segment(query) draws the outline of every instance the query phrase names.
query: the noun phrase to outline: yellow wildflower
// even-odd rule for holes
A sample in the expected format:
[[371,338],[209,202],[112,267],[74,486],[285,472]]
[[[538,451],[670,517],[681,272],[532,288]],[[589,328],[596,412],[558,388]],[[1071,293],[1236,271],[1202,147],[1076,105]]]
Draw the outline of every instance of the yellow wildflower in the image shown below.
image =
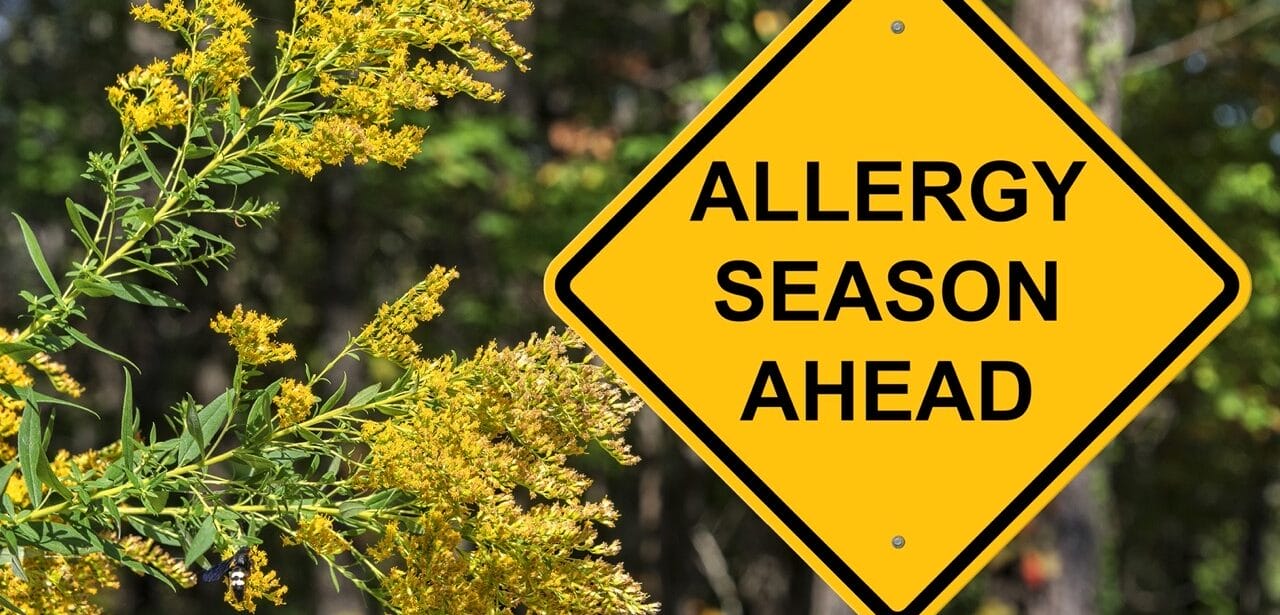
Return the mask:
[[281,381],[280,392],[272,399],[272,403],[276,408],[276,414],[279,428],[286,428],[301,422],[309,416],[312,406],[319,401],[319,397],[315,396],[308,385],[293,379],[285,379]]
[[252,365],[262,365],[267,363],[289,361],[297,355],[292,344],[277,342],[272,339],[284,322],[284,319],[274,319],[260,314],[252,310],[244,311],[241,305],[237,305],[230,316],[218,312],[210,326],[214,331],[228,336],[230,345],[236,352],[242,362]]
[[318,515],[300,523],[293,539],[286,538],[284,542],[288,545],[303,544],[316,553],[325,556],[332,556],[351,550],[351,545],[344,537],[333,529],[333,519],[324,515]]
[[130,535],[119,541],[120,550],[127,558],[150,566],[162,572],[179,586],[185,588],[193,588],[197,582],[196,575],[179,560],[173,557],[151,539]]
[[128,73],[119,77],[116,84],[107,88],[109,101],[118,112],[125,127],[133,132],[145,132],[157,126],[174,126],[185,123],[191,106],[186,94],[181,91],[170,76],[169,64],[160,59],[145,67],[136,66]]
[[[268,570],[268,559],[266,553],[256,546],[249,549],[250,564],[244,590],[243,600],[237,600],[228,580],[224,601],[238,611],[256,613],[257,600],[267,600],[278,606],[285,603],[284,596],[289,589],[281,583],[274,570]],[[233,550],[222,553],[224,558],[232,556]]]
[[10,499],[16,507],[22,507],[27,505],[30,500],[25,482],[20,471],[11,475],[5,487],[5,493]]
[[402,366],[408,366],[420,361],[421,347],[413,339],[411,335],[419,326],[443,312],[439,299],[450,283],[458,277],[458,271],[437,266],[419,283],[394,302],[380,306],[376,316],[363,330],[357,338],[357,342],[368,349],[371,355],[386,359]]
[[72,456],[69,451],[59,450],[50,464],[54,474],[65,481],[73,476],[72,468],[81,475],[100,475],[109,464],[120,457],[122,447],[120,442],[116,441],[100,449],[92,449]]
[[[281,167],[312,177],[325,165],[337,165],[349,158],[359,165],[373,160],[399,166],[418,153],[425,131],[417,126],[392,127],[400,110],[426,110],[436,106],[438,98],[463,94],[482,101],[499,101],[503,93],[476,77],[476,72],[497,72],[507,64],[499,56],[511,59],[522,71],[530,55],[507,30],[508,23],[525,19],[532,13],[532,4],[526,0],[487,0],[483,2],[423,2],[416,0],[300,0],[294,4],[299,25],[295,31],[279,35],[278,45],[291,71],[311,73],[312,79],[301,80],[331,102],[325,115],[311,127],[297,124],[278,125],[268,145]],[[431,62],[416,55],[446,49],[453,60]]]
[[311,178],[321,170],[322,165],[338,165],[349,157],[356,164],[365,164],[371,160],[382,162],[401,167],[418,152],[425,132],[425,128],[410,125],[393,129],[371,124],[364,124],[352,118],[332,115],[319,119],[309,131],[303,132],[296,125],[278,121],[267,144],[282,167]]
[[47,376],[54,389],[73,398],[79,398],[84,392],[84,387],[73,377],[68,373],[65,364],[54,361],[47,355],[43,353],[37,353],[29,359],[28,363]]
[[25,580],[19,578],[11,566],[0,566],[0,593],[25,613],[58,614],[72,613],[97,615],[104,611],[87,600],[105,589],[120,587],[112,561],[102,553],[92,553],[80,556],[64,556],[38,549],[25,549],[21,562]]
[[192,15],[187,9],[183,0],[169,0],[161,9],[146,3],[132,6],[131,13],[135,20],[146,23],[154,23],[167,30],[176,31],[188,28],[192,21]]
[[240,82],[250,75],[251,69],[246,48],[254,21],[242,4],[236,0],[201,0],[189,11],[181,0],[169,0],[162,9],[145,3],[132,8],[132,16],[139,21],[153,23],[167,30],[187,32],[194,44],[190,51],[181,53],[174,57],[172,66],[186,81],[194,86],[208,85],[214,93],[224,96],[238,92]]

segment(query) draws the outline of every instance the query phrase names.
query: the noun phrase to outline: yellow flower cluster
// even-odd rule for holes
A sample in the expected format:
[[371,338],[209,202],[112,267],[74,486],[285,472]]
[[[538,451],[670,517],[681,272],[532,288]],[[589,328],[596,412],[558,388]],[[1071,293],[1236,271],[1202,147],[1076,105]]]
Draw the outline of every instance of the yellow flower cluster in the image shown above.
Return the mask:
[[333,519],[324,515],[317,515],[300,523],[295,532],[295,538],[284,540],[286,545],[294,545],[301,544],[306,546],[316,553],[326,556],[334,556],[351,550],[351,545],[344,537],[333,529]]
[[284,168],[311,178],[321,171],[323,165],[338,165],[349,157],[357,164],[364,164],[372,160],[401,167],[418,152],[426,129],[410,125],[394,129],[372,124],[364,124],[353,118],[331,115],[318,120],[310,130],[304,132],[293,124],[276,121],[270,143],[277,162]]
[[[463,94],[482,101],[500,101],[502,93],[475,76],[476,72],[496,72],[506,66],[499,56],[510,58],[523,70],[530,53],[515,41],[506,24],[528,18],[533,5],[526,0],[296,0],[297,29],[279,34],[279,47],[294,73],[309,72],[317,83],[316,90],[330,101],[326,115],[310,127],[277,125],[269,145],[282,167],[312,177],[325,165],[336,165],[349,157],[358,165],[372,160],[401,165],[418,152],[425,131],[418,127],[391,128],[398,110],[428,110],[437,104],[439,98]],[[456,61],[429,61],[420,55],[444,48]]]
[[[82,480],[101,475],[111,463],[120,457],[122,449],[121,443],[116,441],[101,449],[93,449],[74,455],[66,450],[60,450],[50,462],[50,466],[56,476],[65,483],[75,483],[77,475]],[[28,490],[20,469],[11,476],[4,488],[6,493],[17,507],[26,506],[30,500]],[[5,443],[0,453],[10,459],[16,456],[16,451]],[[47,487],[42,487],[42,491],[47,490]]]
[[193,46],[191,51],[178,54],[173,59],[173,68],[193,87],[208,86],[216,95],[225,96],[238,92],[241,81],[250,75],[251,69],[246,49],[254,22],[248,11],[236,0],[200,0],[189,10],[181,0],[170,0],[161,9],[146,3],[134,6],[131,12],[136,20],[156,24],[165,29],[190,33]]
[[74,455],[66,450],[59,450],[50,464],[55,475],[64,480],[74,477],[77,473],[83,477],[101,475],[110,464],[121,456],[122,444],[116,441],[100,449],[93,449]]
[[472,360],[455,364],[452,360],[416,361],[412,369],[416,382],[437,384],[417,388],[419,397],[408,413],[391,421],[364,424],[361,435],[371,448],[360,479],[377,488],[398,488],[417,495],[461,504],[491,499],[503,486],[522,485],[538,496],[556,499],[579,498],[591,481],[567,465],[568,456],[584,453],[589,443],[597,443],[624,464],[635,460],[621,435],[640,402],[624,396],[606,368],[568,358],[567,352],[581,343],[575,335],[552,333],[504,350],[493,344],[480,350]]
[[281,381],[280,392],[271,400],[276,409],[277,427],[283,429],[301,422],[309,416],[313,405],[319,401],[319,397],[315,396],[308,385],[293,379],[285,379]]
[[47,355],[43,353],[37,353],[28,360],[28,364],[47,376],[54,389],[72,398],[79,398],[84,392],[84,387],[73,377],[68,373],[65,364],[54,361]]
[[168,0],[162,8],[146,3],[135,5],[131,10],[132,15],[137,21],[154,23],[167,30],[176,31],[188,29],[193,26],[192,15],[183,0]]
[[20,472],[16,472],[10,476],[5,488],[5,493],[16,506],[20,508],[26,506],[30,500],[25,482],[22,477]]
[[[0,392],[0,438],[7,438],[16,434],[20,426],[20,414],[26,403],[20,399],[14,398]],[[8,355],[0,355],[0,384],[7,384],[19,388],[24,388],[32,386],[33,380],[21,364]]]
[[119,77],[116,84],[107,88],[109,102],[117,110],[126,129],[135,132],[145,132],[157,126],[175,126],[186,122],[191,106],[188,98],[170,76],[169,63],[157,60],[145,67],[136,66],[128,73]]
[[197,582],[195,574],[180,561],[172,556],[149,538],[130,535],[119,541],[119,546],[122,553],[129,559],[157,569],[179,586],[188,589],[194,587]]
[[[574,505],[535,505],[527,510],[509,498],[480,506],[472,519],[463,523],[435,509],[409,525],[387,524],[379,541],[367,553],[376,560],[396,562],[381,581],[391,607],[402,613],[597,613],[642,615],[656,612],[657,605],[646,603],[648,597],[620,565],[607,563],[599,557],[617,554],[618,543],[596,544],[595,523],[612,524],[617,514],[609,503]],[[459,530],[460,526],[475,528],[465,537]],[[472,545],[462,552],[463,538]]]
[[[624,396],[608,370],[568,355],[582,345],[574,335],[551,333],[510,348],[484,347],[469,361],[415,359],[409,368],[415,384],[413,400],[392,420],[363,424],[361,435],[369,450],[353,481],[368,489],[396,489],[412,494],[433,513],[413,526],[389,526],[370,554],[380,559],[400,558],[383,583],[394,606],[409,612],[493,612],[597,613],[652,613],[640,588],[616,565],[599,559],[617,553],[616,543],[597,544],[596,526],[612,524],[617,515],[611,503],[583,501],[591,480],[568,465],[568,456],[583,453],[590,443],[596,442],[626,464],[635,460],[620,437],[638,403]],[[399,323],[401,328],[383,327],[407,336],[408,320],[388,316],[385,321]],[[476,547],[462,556],[457,548],[463,536]],[[428,295],[437,306],[439,294],[412,294],[419,300]],[[520,587],[518,603],[506,588]],[[495,604],[514,610],[492,611]],[[404,353],[414,349],[392,345]]]
[[458,276],[457,271],[436,266],[423,280],[394,302],[380,306],[374,320],[367,325],[356,339],[357,343],[366,348],[371,355],[388,360],[403,367],[408,367],[424,361],[420,355],[421,347],[412,337],[412,333],[422,324],[442,313],[443,309],[439,301],[442,294]]
[[219,312],[210,324],[212,330],[228,336],[230,344],[243,363],[254,365],[287,361],[295,358],[296,352],[292,344],[276,342],[272,338],[284,323],[284,319],[274,319],[251,310],[245,311],[241,305],[237,305],[230,316]]
[[[34,386],[34,380],[26,368],[29,365],[47,376],[54,389],[73,398],[78,398],[84,393],[84,387],[68,373],[65,365],[55,361],[45,353],[37,353],[26,360],[25,365],[9,355],[0,355],[0,384],[10,385],[17,388],[28,388]],[[20,414],[25,406],[25,402],[0,393],[0,440],[14,435],[18,432],[21,419]],[[9,442],[0,441],[0,462],[6,462],[14,457],[17,453]],[[0,328],[0,342],[11,342],[17,338],[16,332]]]
[[[289,589],[280,582],[274,570],[268,570],[268,559],[266,553],[258,547],[250,547],[249,554],[250,565],[246,579],[243,600],[237,600],[228,580],[224,601],[238,611],[256,613],[257,601],[262,600],[269,601],[278,606],[285,603],[284,597]],[[230,550],[223,553],[224,558],[230,557],[235,551]]]
[[21,559],[25,580],[19,577],[9,565],[0,566],[0,593],[26,614],[98,614],[104,611],[86,599],[105,589],[119,588],[119,582],[114,572],[113,562],[103,553],[93,553],[75,557],[63,556],[39,549],[27,549]]

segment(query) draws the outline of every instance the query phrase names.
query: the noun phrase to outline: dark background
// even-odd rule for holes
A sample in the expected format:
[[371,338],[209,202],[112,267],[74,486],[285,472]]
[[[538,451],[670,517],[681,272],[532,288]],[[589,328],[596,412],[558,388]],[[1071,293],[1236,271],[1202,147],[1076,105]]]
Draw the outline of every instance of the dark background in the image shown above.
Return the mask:
[[[296,176],[266,177],[251,188],[284,205],[278,220],[263,229],[225,229],[241,246],[237,259],[203,288],[191,274],[172,292],[192,310],[173,314],[107,301],[93,302],[85,329],[144,368],[135,381],[136,399],[152,419],[188,391],[206,400],[227,381],[228,354],[206,325],[211,315],[239,303],[289,319],[284,332],[308,358],[325,357],[370,316],[378,303],[395,296],[436,263],[457,267],[463,276],[445,298],[447,313],[428,327],[429,351],[467,353],[490,338],[511,343],[557,323],[542,299],[542,275],[549,260],[798,12],[803,3],[748,0],[542,0],[532,20],[515,28],[535,54],[531,72],[498,75],[509,98],[498,106],[451,101],[424,119],[432,127],[422,155],[404,171],[377,167],[328,169],[312,182]],[[1280,1],[1258,0],[1002,0],[994,7],[1251,266],[1255,295],[1246,313],[954,602],[951,613],[1271,613],[1280,606],[1280,559],[1277,554],[1280,352],[1275,343],[1280,307],[1280,186],[1275,175],[1280,152]],[[123,0],[0,0],[0,210],[20,212],[33,223],[55,268],[72,257],[62,218],[64,196],[95,203],[98,198],[79,177],[88,151],[114,148],[119,129],[102,89],[132,65],[172,53],[171,42],[156,30],[130,23]],[[637,417],[632,440],[646,461],[628,470],[597,460],[584,461],[625,514],[617,530],[628,568],[671,614],[834,614],[848,612],[796,556],[651,414]],[[357,591],[333,592],[326,574],[297,553],[279,552],[274,559],[291,588],[283,613],[357,614],[369,611]],[[105,602],[116,612],[222,612],[218,587],[177,594],[131,577]],[[18,290],[38,284],[12,220],[0,220],[0,322],[18,323]],[[118,408],[121,376],[114,365],[75,351],[65,359],[90,388],[94,407]],[[71,416],[59,425],[59,445],[77,450],[107,443],[116,429],[109,412],[101,424]],[[284,26],[288,2],[247,1],[263,33]]]

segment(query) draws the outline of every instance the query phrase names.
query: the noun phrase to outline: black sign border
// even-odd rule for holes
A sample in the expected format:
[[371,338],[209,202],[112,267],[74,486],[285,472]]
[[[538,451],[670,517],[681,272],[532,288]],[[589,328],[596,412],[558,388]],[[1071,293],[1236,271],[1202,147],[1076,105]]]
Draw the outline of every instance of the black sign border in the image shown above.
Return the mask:
[[1233,304],[1241,291],[1241,281],[1231,266],[1088,124],[965,0],[942,0],[973,32],[1209,266],[1223,281],[1223,290],[1095,419],[1052,460],[905,609],[895,611],[822,541],[713,431],[573,292],[572,281],[634,217],[810,43],[853,0],[830,0],[683,146],[653,176],[560,270],[554,280],[554,290],[564,305],[628,367],[816,556],[876,614],[917,615],[934,602],[982,552],[1022,514],[1129,406]]

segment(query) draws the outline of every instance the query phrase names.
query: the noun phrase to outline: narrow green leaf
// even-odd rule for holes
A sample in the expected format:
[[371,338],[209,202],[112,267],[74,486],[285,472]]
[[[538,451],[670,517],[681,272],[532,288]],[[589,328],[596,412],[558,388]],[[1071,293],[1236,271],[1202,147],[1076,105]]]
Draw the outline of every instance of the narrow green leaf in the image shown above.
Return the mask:
[[120,362],[128,365],[136,371],[140,371],[138,367],[128,359],[116,353],[105,348],[93,341],[87,336],[73,327],[67,325],[63,327],[67,334],[81,344],[100,353],[104,354]]
[[192,539],[185,552],[184,561],[185,565],[189,567],[208,551],[211,547],[216,533],[216,528],[212,516],[206,516],[196,534]]
[[0,469],[0,489],[7,485],[9,480],[17,469],[19,468],[19,464],[18,460],[13,460],[1,468]]
[[130,282],[109,282],[107,287],[111,294],[123,300],[151,307],[161,307],[187,311],[186,306],[178,300],[163,293]]
[[375,383],[357,392],[348,402],[348,406],[358,406],[362,405],[376,397],[380,390],[381,384]]
[[270,424],[270,407],[271,399],[279,392],[279,379],[263,390],[255,400],[251,407],[245,422],[246,433],[248,438],[253,441],[260,437],[264,437],[269,434]]
[[69,219],[72,225],[73,231],[84,247],[100,258],[103,258],[101,252],[85,225],[81,211],[83,208],[77,204],[72,199],[68,198],[65,201],[65,205]]
[[130,257],[125,257],[123,260],[133,266],[173,283],[177,284],[177,279],[172,273],[165,269],[152,264],[144,260]]
[[341,399],[345,391],[347,384],[345,373],[343,379],[336,391],[321,406],[317,413],[322,414],[332,409]]
[[184,430],[179,439],[179,463],[185,464],[202,456],[205,452],[204,448],[210,437],[217,434],[224,426],[230,412],[230,400],[232,391],[228,390],[205,406],[197,410],[194,405],[188,406]]
[[134,455],[137,445],[134,436],[139,423],[139,418],[133,402],[132,380],[128,369],[123,369],[124,375],[124,386],[119,437],[121,444],[121,463],[124,471],[130,482],[135,488],[142,489],[142,484],[134,468]]
[[[52,469],[46,453],[52,434],[53,415],[51,415],[49,424],[46,428],[42,428],[42,433],[40,437],[40,444],[37,448],[38,452],[36,459],[36,473],[42,483],[47,486],[67,500],[73,500],[74,496]],[[38,407],[31,400],[27,400],[27,409]]]
[[16,397],[26,402],[30,405],[44,405],[48,404],[59,405],[80,410],[92,415],[96,418],[101,418],[99,414],[91,409],[73,402],[41,393],[30,388],[20,388],[7,385],[0,385],[0,390],[11,397]]
[[138,157],[146,169],[151,180],[156,187],[164,187],[164,176],[158,170],[146,152],[144,147],[135,138],[134,141],[137,146]]
[[61,523],[40,521],[33,523],[25,523],[14,528],[15,534],[19,543],[25,546],[30,546],[64,555],[74,556],[103,551],[105,546],[101,538],[86,528],[81,528]]
[[56,280],[47,263],[33,231],[24,219],[14,211],[13,216],[18,220],[27,250],[41,278],[55,297],[60,297],[61,291],[57,284]]
[[23,477],[33,508],[38,507],[42,503],[41,490],[41,485],[38,473],[39,461],[44,455],[42,433],[38,408],[28,407],[22,412],[18,436],[18,457]]
[[2,607],[8,612],[23,614],[25,611],[6,598],[0,593],[0,607]]
[[145,507],[153,514],[158,515],[167,505],[169,497],[169,492],[162,487],[154,492],[144,493],[142,497]]
[[338,516],[344,518],[352,518],[369,509],[366,504],[357,500],[341,502],[338,507]]
[[7,356],[20,363],[25,361],[41,351],[41,349],[30,344],[19,342],[0,342],[0,355]]
[[[73,281],[73,286],[83,294],[90,297],[97,298],[107,297],[113,294],[110,288],[106,285],[110,284],[102,279],[96,279],[89,277],[79,277]],[[84,275],[89,274],[86,271]]]

